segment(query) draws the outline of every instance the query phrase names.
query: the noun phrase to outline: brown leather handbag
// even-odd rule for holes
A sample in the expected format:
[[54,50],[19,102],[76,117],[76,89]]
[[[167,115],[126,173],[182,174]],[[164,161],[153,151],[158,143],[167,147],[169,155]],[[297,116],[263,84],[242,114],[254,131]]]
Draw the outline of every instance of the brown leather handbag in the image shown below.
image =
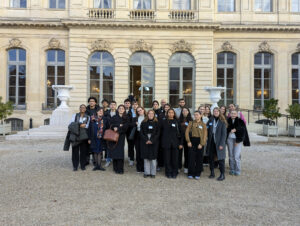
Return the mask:
[[113,142],[117,143],[119,138],[119,133],[114,131],[115,130],[109,129],[108,128],[105,132],[103,139],[107,141]]

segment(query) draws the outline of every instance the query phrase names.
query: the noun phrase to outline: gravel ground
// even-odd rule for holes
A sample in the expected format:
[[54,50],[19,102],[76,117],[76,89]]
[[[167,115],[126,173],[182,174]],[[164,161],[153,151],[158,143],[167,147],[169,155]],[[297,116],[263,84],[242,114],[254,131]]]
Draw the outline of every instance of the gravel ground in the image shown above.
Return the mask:
[[181,173],[176,180],[166,178],[160,172],[155,179],[144,179],[141,174],[137,174],[134,168],[129,168],[126,160],[125,175],[114,175],[111,165],[106,172],[92,171],[91,165],[84,171],[73,172],[71,162],[71,152],[62,152],[63,141],[50,141],[46,142],[28,141],[1,141],[0,149],[0,225],[148,225],[300,225],[300,148],[291,146],[254,145],[249,148],[243,148],[242,157],[242,175],[238,177],[228,175],[228,167],[225,181],[221,182],[208,179],[209,171],[207,166],[199,181],[189,180]]

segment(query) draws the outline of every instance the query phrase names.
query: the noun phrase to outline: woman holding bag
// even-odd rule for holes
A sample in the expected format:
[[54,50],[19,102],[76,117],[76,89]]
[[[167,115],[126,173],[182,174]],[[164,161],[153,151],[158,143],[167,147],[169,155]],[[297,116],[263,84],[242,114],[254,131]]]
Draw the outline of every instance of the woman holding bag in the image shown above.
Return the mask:
[[195,118],[193,121],[189,122],[188,126],[185,132],[185,137],[187,144],[189,148],[189,155],[188,174],[188,178],[190,179],[195,178],[196,180],[200,179],[201,173],[203,170],[203,152],[207,137],[207,129],[205,124],[202,120],[202,116],[200,112],[195,110],[194,114],[194,118]]
[[128,120],[127,115],[125,111],[125,106],[123,105],[119,105],[118,108],[117,114],[111,118],[110,123],[110,128],[119,134],[119,138],[117,142],[108,142],[108,148],[111,154],[111,156],[113,160],[113,168],[115,173],[118,174],[123,174],[124,172],[124,150],[126,133],[128,126]]

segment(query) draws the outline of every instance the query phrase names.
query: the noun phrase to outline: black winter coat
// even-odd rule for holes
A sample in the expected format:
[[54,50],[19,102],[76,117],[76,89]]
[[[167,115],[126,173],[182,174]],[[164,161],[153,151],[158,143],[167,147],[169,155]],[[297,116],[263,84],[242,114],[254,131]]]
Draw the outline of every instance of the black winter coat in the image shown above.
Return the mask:
[[[129,124],[127,116],[123,116],[122,118],[117,114],[110,119],[109,125],[111,129],[118,128],[119,138],[117,145],[113,142],[107,142],[107,147],[110,153],[110,155],[108,155],[112,157],[112,159],[124,159],[124,154],[125,138],[127,129]],[[122,123],[122,127],[121,125]]]
[[246,146],[250,146],[250,141],[248,135],[247,129],[245,124],[244,121],[237,117],[234,121],[234,123],[233,123],[231,118],[228,118],[227,123],[228,121],[227,134],[227,139],[232,129],[236,129],[235,135],[236,137],[236,141],[237,143],[244,142],[242,143]]
[[181,135],[181,127],[179,121],[176,119],[170,120],[166,119],[161,121],[161,129],[162,133],[161,140],[162,144],[161,144],[164,149],[170,148],[171,146],[174,147],[178,148],[180,147],[178,146],[183,144],[183,138]]
[[[158,123],[159,122],[150,121],[150,120],[146,122],[142,122],[141,126],[140,135],[140,136],[141,158],[144,159],[153,160],[157,158],[157,156],[159,145],[160,129]],[[147,141],[151,141],[153,143],[151,144],[146,144]],[[151,136],[149,140],[148,134],[151,134]]]
[[[96,133],[94,132],[98,130],[96,129],[98,126],[97,121],[91,121],[90,125],[88,130],[89,140],[91,140],[90,149],[94,149],[97,148],[97,141],[96,141],[98,138]],[[103,117],[103,132],[102,137],[105,133],[105,132],[109,127],[108,119],[105,117]],[[101,139],[101,144],[104,150],[105,148],[106,150],[106,141],[103,139]]]

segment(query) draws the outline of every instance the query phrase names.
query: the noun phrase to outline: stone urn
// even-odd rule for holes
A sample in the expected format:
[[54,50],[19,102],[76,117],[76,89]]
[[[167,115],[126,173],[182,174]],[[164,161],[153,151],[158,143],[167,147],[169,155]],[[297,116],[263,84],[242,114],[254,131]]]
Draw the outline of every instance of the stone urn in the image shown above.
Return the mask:
[[210,100],[212,103],[211,110],[211,114],[213,114],[213,109],[216,107],[218,107],[218,104],[217,104],[221,99],[221,93],[225,91],[226,89],[226,87],[204,87],[204,89],[208,92],[210,96]]

